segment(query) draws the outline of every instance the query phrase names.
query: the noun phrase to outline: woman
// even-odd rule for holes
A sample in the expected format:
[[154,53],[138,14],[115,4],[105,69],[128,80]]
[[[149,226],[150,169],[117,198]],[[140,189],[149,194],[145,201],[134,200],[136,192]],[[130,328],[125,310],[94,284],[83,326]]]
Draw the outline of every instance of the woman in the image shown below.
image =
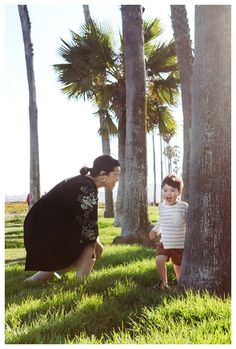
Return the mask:
[[114,159],[108,155],[102,155],[94,160],[93,168],[83,167],[80,171],[80,175],[65,180],[57,185],[35,203],[26,216],[24,223],[24,242],[27,253],[26,258],[25,270],[41,270],[27,279],[26,282],[31,284],[45,282],[59,273],[75,269],[76,273],[78,279],[88,276],[92,269],[96,259],[100,257],[103,249],[98,239],[97,212],[98,192],[98,188],[104,187],[109,189],[113,189],[118,179],[120,172],[120,166],[119,161]]

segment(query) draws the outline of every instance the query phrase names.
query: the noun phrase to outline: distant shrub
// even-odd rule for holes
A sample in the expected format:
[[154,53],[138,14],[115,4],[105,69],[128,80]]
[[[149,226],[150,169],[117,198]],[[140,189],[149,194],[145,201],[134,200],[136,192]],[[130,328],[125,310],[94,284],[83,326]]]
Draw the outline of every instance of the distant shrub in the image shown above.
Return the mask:
[[23,202],[6,202],[5,205],[5,214],[26,214],[28,211],[28,207],[27,203]]

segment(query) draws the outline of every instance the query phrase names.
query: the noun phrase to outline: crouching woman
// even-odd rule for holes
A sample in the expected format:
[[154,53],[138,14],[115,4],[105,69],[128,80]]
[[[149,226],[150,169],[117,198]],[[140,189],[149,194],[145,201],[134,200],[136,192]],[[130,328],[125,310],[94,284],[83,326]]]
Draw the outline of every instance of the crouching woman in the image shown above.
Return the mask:
[[102,254],[103,248],[99,241],[99,235],[97,223],[98,216],[97,212],[98,194],[98,188],[105,187],[103,188],[113,189],[119,177],[120,169],[119,161],[107,155],[102,155],[94,160],[92,168],[84,167],[80,171],[80,175],[65,180],[58,184],[36,202],[29,211],[24,222],[24,241],[26,252],[26,256],[25,271],[38,271],[33,275],[25,280],[27,283],[32,284],[42,283],[47,281],[60,274],[74,269],[78,279],[88,276],[92,270],[95,262]]

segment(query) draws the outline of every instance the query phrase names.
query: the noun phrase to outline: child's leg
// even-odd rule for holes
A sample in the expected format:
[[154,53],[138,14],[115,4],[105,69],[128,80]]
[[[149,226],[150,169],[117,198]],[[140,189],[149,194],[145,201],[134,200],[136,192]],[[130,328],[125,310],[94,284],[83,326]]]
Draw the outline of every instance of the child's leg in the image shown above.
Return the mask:
[[54,277],[54,272],[43,271],[39,271],[24,281],[30,284],[32,284],[43,283],[49,280]]
[[172,249],[171,251],[171,255],[170,255],[173,265],[177,281],[178,282],[180,278],[181,270],[181,266],[183,255],[183,249]]
[[156,260],[157,272],[160,279],[163,284],[168,284],[167,275],[167,270],[166,263],[168,259],[168,256],[164,255],[157,255]]
[[84,250],[83,250],[81,255],[78,260],[76,264],[76,277],[79,279],[81,279],[88,276],[92,270],[96,260],[95,253],[95,244],[91,244],[86,246],[85,246]]
[[179,265],[173,264],[174,269],[176,276],[177,281],[178,283],[181,273],[181,266]]

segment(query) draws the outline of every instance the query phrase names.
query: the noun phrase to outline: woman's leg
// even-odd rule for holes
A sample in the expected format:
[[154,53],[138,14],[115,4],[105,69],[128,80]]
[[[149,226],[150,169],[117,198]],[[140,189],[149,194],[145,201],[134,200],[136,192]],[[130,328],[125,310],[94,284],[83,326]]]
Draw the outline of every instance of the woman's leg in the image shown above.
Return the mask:
[[83,279],[83,278],[88,276],[92,270],[96,260],[96,243],[88,245],[87,245],[82,252],[81,256],[78,259],[76,263],[76,276],[78,280]]
[[[59,273],[65,273],[74,269],[76,269],[76,274],[78,279],[80,279],[89,275],[93,268],[95,261],[99,258],[100,258],[103,252],[103,247],[100,242],[98,238],[96,242],[96,243],[86,246],[77,261],[70,266],[64,269],[59,271]],[[25,280],[25,281],[30,284],[42,283],[46,282],[51,279],[56,275],[58,278],[57,273],[44,271],[40,271]]]

